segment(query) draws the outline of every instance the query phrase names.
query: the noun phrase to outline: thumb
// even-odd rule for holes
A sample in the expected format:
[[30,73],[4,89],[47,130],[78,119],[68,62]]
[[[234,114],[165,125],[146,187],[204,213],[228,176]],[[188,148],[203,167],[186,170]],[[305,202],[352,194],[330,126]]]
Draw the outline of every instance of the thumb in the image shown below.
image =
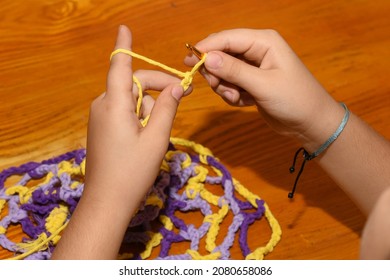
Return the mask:
[[261,75],[262,74],[262,70],[241,60],[231,56],[223,52],[217,51],[212,51],[207,54],[206,60],[204,64],[209,74],[215,75],[218,79],[226,81],[243,89],[250,93],[258,92],[259,87],[263,87],[264,80]]
[[183,88],[180,84],[171,84],[162,91],[156,101],[153,107],[150,117],[149,121],[146,127],[146,130],[153,134],[158,133],[167,139],[169,138],[174,120],[180,100],[184,93]]

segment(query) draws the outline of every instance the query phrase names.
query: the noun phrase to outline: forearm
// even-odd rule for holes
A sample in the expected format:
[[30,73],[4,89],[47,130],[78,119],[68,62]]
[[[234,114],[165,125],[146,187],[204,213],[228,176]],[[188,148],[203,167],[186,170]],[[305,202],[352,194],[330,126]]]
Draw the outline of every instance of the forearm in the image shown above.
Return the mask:
[[[354,201],[364,214],[368,215],[371,211],[379,196],[386,188],[390,186],[390,143],[358,117],[351,113],[349,120],[340,136],[317,160],[319,164],[350,198]],[[342,120],[338,115],[339,121]]]
[[101,195],[97,193],[89,193],[85,192],[82,197],[65,231],[52,256],[52,259],[116,259],[125,232],[130,221],[132,215],[139,206],[135,204],[140,200],[135,198],[127,203],[119,202],[117,194],[113,193],[109,194]]

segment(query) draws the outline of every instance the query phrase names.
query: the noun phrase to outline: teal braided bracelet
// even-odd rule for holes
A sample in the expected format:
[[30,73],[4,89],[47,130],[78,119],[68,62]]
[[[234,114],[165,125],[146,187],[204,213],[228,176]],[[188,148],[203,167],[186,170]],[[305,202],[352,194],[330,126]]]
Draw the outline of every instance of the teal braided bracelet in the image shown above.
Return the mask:
[[300,152],[303,152],[303,156],[304,160],[303,161],[300,169],[298,173],[292,190],[288,195],[289,198],[293,198],[296,188],[299,179],[304,169],[306,162],[311,160],[315,158],[328,148],[338,137],[344,129],[349,119],[350,113],[350,112],[347,107],[344,103],[340,103],[345,110],[345,113],[343,118],[338,128],[337,129],[320,148],[311,154],[306,151],[303,147],[299,149],[298,150],[295,155],[294,158],[293,164],[290,168],[290,173],[293,173],[295,170],[295,166],[296,160]]

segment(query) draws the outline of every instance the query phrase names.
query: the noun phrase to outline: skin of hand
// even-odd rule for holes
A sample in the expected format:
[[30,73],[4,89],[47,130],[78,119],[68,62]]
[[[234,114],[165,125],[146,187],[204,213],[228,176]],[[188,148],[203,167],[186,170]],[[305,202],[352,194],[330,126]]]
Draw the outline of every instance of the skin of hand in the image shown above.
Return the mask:
[[[298,139],[308,151],[312,152],[320,146],[336,129],[345,111],[341,107],[326,91],[312,75],[279,34],[272,30],[232,29],[213,34],[196,44],[196,46],[200,51],[208,53],[205,63],[205,68],[201,72],[215,92],[231,105],[241,106],[256,105],[259,111],[270,126],[279,133],[283,135],[288,135]],[[197,62],[196,57],[190,56],[185,59],[185,64],[192,66]],[[312,126],[320,126],[324,128],[320,133],[313,133]]]
[[[232,29],[219,32],[211,35],[196,44],[196,48],[207,54],[204,68],[201,72],[215,92],[231,105],[239,106],[256,105],[259,111],[270,126],[279,133],[293,137],[310,153],[315,151],[336,131],[345,113],[340,104],[333,99],[312,75],[284,40],[275,30]],[[369,218],[362,241],[362,258],[377,258],[390,257],[390,246],[388,242],[384,245],[383,241],[390,231],[390,225],[380,221],[389,215],[390,157],[390,142],[355,115],[351,113],[347,124],[340,136],[316,160],[325,171]],[[198,60],[193,56],[186,56],[185,63],[191,67]],[[374,250],[381,246],[381,250]]]
[[[93,101],[90,111],[87,139],[87,158],[85,184],[83,195],[62,237],[53,254],[52,259],[116,259],[123,237],[130,220],[136,212],[140,202],[145,198],[159,171],[161,163],[168,147],[170,134],[175,115],[183,92],[179,79],[157,71],[139,71],[135,73],[145,90],[151,89],[161,92],[155,103],[150,96],[146,95],[143,100],[143,118],[150,113],[150,119],[146,126],[142,127],[136,113],[136,97],[137,89],[132,80],[132,58],[125,54],[119,53],[112,58],[108,75],[106,92]],[[115,48],[131,49],[131,34],[128,28],[124,26],[120,26]]]

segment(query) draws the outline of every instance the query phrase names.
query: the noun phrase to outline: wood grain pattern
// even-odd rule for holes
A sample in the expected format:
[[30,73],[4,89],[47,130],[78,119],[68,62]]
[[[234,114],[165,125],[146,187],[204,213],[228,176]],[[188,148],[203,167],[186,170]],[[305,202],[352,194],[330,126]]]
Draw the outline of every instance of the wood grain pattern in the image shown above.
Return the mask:
[[[347,1],[293,0],[206,1],[86,0],[40,0],[22,1],[2,0],[0,7],[0,169],[32,161],[38,161],[85,146],[86,130],[90,102],[105,89],[105,79],[118,25],[125,24],[132,28],[135,51],[179,69],[186,69],[182,61],[187,52],[184,43],[195,43],[211,33],[226,29],[241,27],[254,28],[271,28],[279,31],[318,79],[335,98],[348,104],[353,111],[390,140],[390,85],[389,80],[390,58],[390,2],[385,0],[372,1],[366,0]],[[364,224],[364,216],[315,163],[310,163],[302,178],[295,200],[290,202],[286,197],[295,177],[287,172],[298,143],[275,134],[261,119],[254,108],[231,108],[213,93],[198,75],[194,81],[194,93],[182,101],[172,134],[198,142],[210,148],[215,154],[245,186],[266,200],[283,229],[282,241],[266,259],[354,259],[358,257],[360,235]],[[269,230],[265,222],[249,230],[251,247],[260,246],[268,238]],[[232,250],[232,258],[243,258],[236,245]],[[21,238],[20,230],[15,229],[9,234],[17,239]],[[141,62],[135,61],[134,68],[151,68]],[[11,255],[3,249],[0,253],[1,260]],[[174,247],[173,252],[182,248]]]

